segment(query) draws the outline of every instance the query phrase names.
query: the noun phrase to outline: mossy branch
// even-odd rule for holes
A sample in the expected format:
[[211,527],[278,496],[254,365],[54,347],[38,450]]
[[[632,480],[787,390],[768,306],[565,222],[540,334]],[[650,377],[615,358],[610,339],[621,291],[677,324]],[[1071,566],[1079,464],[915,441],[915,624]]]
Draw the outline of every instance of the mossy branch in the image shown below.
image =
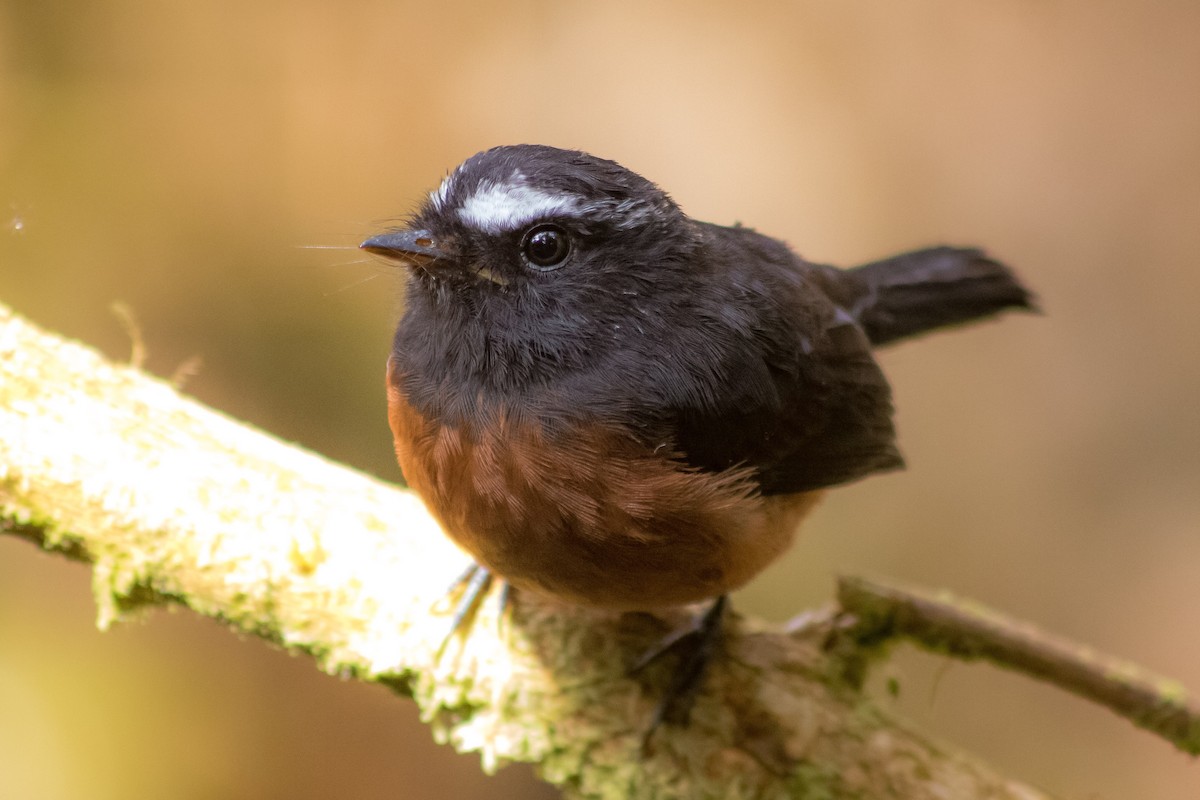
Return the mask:
[[521,594],[502,625],[495,596],[485,602],[468,637],[454,639],[439,657],[451,610],[445,588],[468,562],[441,534],[416,497],[225,417],[178,393],[172,386],[129,366],[113,364],[86,347],[46,334],[0,305],[0,530],[91,563],[101,628],[142,604],[174,602],[312,657],[326,672],[382,682],[415,699],[439,738],[481,755],[488,770],[505,761],[529,761],[570,796],[596,798],[740,797],[977,798],[1032,800],[1046,795],[995,774],[972,758],[933,744],[880,712],[844,676],[845,653],[824,649],[841,616],[828,614],[794,631],[774,629],[734,615],[689,727],[656,733],[652,755],[640,756],[641,735],[655,708],[668,665],[656,665],[638,682],[626,677],[626,666],[682,617],[617,616],[554,606]]
[[982,659],[1031,676],[1098,703],[1167,740],[1189,755],[1200,755],[1200,704],[1179,683],[1153,674],[1136,664],[1099,653],[1087,646],[1058,637],[975,602],[944,592],[935,593],[857,577],[842,577],[838,585],[838,600],[843,611],[853,616],[853,622],[841,633],[853,639],[851,649],[861,656],[868,656],[883,644],[904,637],[932,651],[967,660]]

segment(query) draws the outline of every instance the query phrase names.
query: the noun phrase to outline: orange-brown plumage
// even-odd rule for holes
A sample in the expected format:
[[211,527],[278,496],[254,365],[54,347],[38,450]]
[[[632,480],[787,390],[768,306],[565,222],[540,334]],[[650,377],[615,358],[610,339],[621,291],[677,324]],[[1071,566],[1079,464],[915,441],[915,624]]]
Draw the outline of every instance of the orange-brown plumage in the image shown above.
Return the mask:
[[747,469],[703,473],[672,458],[670,452],[652,452],[620,430],[596,425],[573,426],[551,438],[534,424],[502,411],[484,425],[446,425],[419,413],[407,400],[393,360],[389,360],[387,387],[389,415],[397,456],[407,482],[422,498],[450,536],[484,566],[519,588],[580,604],[620,610],[648,609],[698,602],[739,588],[788,547],[799,522],[822,494],[818,491],[771,498],[760,496]]

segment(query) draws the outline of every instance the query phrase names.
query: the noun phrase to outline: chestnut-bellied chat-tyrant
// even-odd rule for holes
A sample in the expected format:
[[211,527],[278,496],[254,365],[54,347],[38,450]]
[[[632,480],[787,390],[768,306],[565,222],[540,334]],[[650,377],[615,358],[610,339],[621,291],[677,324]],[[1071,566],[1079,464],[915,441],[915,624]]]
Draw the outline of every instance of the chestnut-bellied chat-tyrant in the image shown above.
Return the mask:
[[974,249],[932,247],[847,270],[806,262],[781,242],[739,225],[727,227],[692,220],[658,186],[612,161],[542,145],[497,146],[472,157],[452,172],[402,229],[368,239],[361,247],[409,265],[405,306],[387,366],[389,418],[403,475],[452,538],[484,568],[516,588],[578,604],[622,610],[649,610],[721,597],[745,583],[786,550],[801,519],[826,488],[903,465],[895,443],[890,389],[872,354],[872,346],[1032,303],[1030,295],[1007,268]]

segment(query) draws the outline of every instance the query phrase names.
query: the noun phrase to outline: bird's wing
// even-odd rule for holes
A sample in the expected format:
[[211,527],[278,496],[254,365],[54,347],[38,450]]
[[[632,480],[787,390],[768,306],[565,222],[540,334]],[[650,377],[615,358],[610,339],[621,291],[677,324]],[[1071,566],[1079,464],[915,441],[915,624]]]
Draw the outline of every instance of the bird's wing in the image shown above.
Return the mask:
[[810,275],[812,269],[781,243],[744,228],[705,226],[710,232],[711,257],[724,274],[725,297],[714,298],[713,314],[725,318],[728,330],[716,337],[723,368],[715,373],[726,385],[711,392],[692,392],[701,402],[684,402],[672,409],[674,442],[684,461],[696,468],[719,471],[740,465],[754,469],[764,495],[804,491],[855,480],[871,473],[901,467],[903,463],[895,444],[890,387],[873,357],[867,336],[849,313],[835,304]]

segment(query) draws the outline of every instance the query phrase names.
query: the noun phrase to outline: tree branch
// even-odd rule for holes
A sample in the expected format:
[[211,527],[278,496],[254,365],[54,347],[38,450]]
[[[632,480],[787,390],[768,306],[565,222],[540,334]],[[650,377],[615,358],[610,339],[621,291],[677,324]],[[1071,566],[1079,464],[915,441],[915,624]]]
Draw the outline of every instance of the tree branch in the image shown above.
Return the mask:
[[439,739],[481,754],[487,770],[506,760],[536,762],[543,776],[578,797],[749,797],[974,798],[1035,800],[1044,794],[995,774],[972,758],[935,745],[875,708],[844,675],[845,654],[823,649],[840,617],[830,614],[789,633],[734,615],[689,726],[656,733],[654,754],[640,758],[641,734],[653,713],[670,665],[655,665],[635,682],[625,668],[683,616],[613,615],[557,606],[520,594],[503,625],[494,595],[483,606],[468,637],[455,638],[439,657],[452,609],[445,588],[468,562],[443,536],[416,497],[231,420],[177,393],[169,384],[39,330],[0,306],[0,533],[14,534],[92,563],[101,628],[141,605],[173,601],[294,650],[306,651],[327,672],[387,683],[415,700]]
[[846,633],[855,641],[854,649],[863,654],[896,637],[907,637],[928,649],[968,660],[984,658],[998,665],[1022,672],[1105,706],[1120,715],[1170,741],[1181,750],[1192,755],[1200,754],[1200,706],[1179,683],[1150,673],[1138,665],[1096,652],[1084,645],[1062,639],[976,603],[941,592],[937,594],[856,577],[840,578],[837,596],[842,609],[856,618]]

